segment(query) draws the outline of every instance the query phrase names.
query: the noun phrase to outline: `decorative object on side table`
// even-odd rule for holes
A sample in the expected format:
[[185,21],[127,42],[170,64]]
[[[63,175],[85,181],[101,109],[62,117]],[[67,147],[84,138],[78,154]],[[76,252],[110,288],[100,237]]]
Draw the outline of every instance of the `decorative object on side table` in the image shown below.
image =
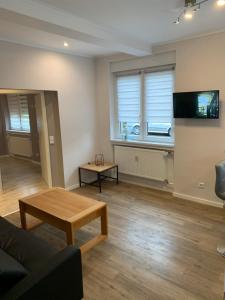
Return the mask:
[[98,166],[104,166],[104,156],[101,152],[100,154],[96,154],[95,157],[95,165]]

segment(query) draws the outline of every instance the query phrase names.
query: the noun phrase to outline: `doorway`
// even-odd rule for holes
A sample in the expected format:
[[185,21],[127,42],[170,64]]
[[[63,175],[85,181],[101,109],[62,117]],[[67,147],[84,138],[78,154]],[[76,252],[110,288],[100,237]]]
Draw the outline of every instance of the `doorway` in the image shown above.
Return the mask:
[[18,199],[54,186],[59,186],[64,187],[63,167],[61,137],[59,116],[57,92],[45,91],[21,90],[0,90],[0,171],[0,214],[5,215],[18,210]]

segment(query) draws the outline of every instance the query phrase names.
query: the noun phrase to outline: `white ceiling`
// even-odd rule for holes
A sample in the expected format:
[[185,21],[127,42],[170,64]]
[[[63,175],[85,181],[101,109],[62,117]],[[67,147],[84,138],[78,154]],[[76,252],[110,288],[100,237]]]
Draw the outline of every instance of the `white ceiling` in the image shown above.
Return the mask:
[[[0,40],[3,40],[20,44],[32,46],[39,48],[43,48],[56,51],[73,54],[84,56],[96,56],[107,55],[114,54],[112,50],[106,48],[100,47],[94,44],[86,43],[81,41],[55,34],[46,32],[41,30],[17,24],[14,24],[4,20],[0,19]],[[66,48],[64,47],[64,41],[68,43],[70,47]]]
[[176,27],[173,23],[179,13],[180,9],[184,3],[184,0],[62,0],[36,0],[56,7],[75,14],[90,21],[113,30],[137,39],[140,39],[150,44],[161,43],[186,37],[211,31],[219,30],[223,28],[225,29],[225,9],[217,8],[215,0],[209,0],[209,2],[202,6],[202,8],[194,20],[186,22]]
[[[173,24],[183,5],[184,0],[62,0],[0,0],[0,39],[56,50],[87,56],[91,56],[106,55],[121,52],[139,56],[146,55],[151,53],[151,47],[155,45],[217,31],[225,30],[225,8],[218,8],[216,5],[216,0],[209,0],[191,21],[185,21],[178,25]],[[69,43],[69,47],[66,49],[62,46],[65,40]]]

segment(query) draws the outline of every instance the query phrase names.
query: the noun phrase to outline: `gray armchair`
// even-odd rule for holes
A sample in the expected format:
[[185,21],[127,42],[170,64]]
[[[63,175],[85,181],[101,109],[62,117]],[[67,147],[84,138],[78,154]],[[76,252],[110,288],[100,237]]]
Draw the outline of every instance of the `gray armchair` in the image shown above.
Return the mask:
[[[218,197],[224,202],[224,208],[225,206],[225,161],[222,161],[215,165],[216,173],[216,177],[215,192]],[[224,257],[225,257],[225,246],[223,243],[221,246],[220,244],[217,248],[218,253]],[[225,299],[225,277],[224,280],[224,298],[222,299]]]
[[222,200],[224,201],[224,205],[225,203],[225,160],[220,162],[215,166],[216,170],[216,177],[215,192],[218,197]]

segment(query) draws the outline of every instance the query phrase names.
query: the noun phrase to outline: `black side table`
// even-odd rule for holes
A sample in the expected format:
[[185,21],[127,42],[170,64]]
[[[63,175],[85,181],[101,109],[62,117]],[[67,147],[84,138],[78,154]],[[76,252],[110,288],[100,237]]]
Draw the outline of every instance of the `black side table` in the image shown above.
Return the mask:
[[[83,182],[83,184],[88,184],[93,185],[97,183],[99,188],[100,194],[102,191],[102,186],[101,184],[104,179],[109,178],[116,180],[117,185],[119,183],[118,172],[118,164],[106,163],[105,164],[100,166],[97,166],[93,163],[89,163],[91,164],[86,164],[79,167],[79,183],[81,188]],[[91,172],[96,173],[97,177],[97,180],[90,182],[86,182],[82,180],[82,171],[87,171]],[[116,169],[116,177],[113,177],[103,174],[107,171],[112,169]]]

